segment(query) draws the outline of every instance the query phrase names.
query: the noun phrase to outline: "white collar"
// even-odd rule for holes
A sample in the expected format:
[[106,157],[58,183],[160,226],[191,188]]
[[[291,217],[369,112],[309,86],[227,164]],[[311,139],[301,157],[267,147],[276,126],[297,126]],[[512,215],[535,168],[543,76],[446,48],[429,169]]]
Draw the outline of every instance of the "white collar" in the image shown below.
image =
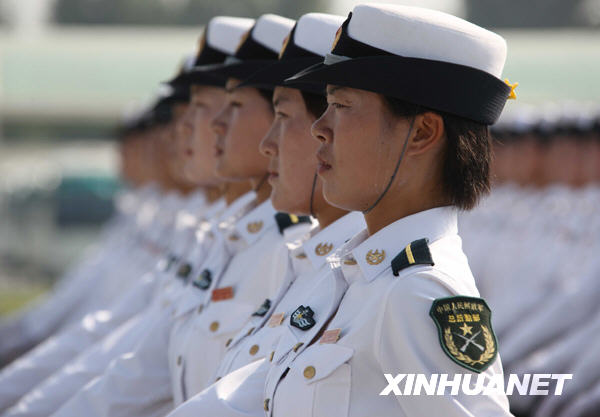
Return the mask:
[[234,225],[234,229],[238,236],[242,237],[248,245],[250,245],[260,238],[267,230],[276,225],[275,215],[276,211],[273,207],[270,199],[268,199],[256,207],[238,220]]
[[361,212],[350,212],[316,233],[308,240],[303,245],[304,254],[308,257],[314,269],[317,270],[326,262],[328,256],[332,255],[339,247],[345,243],[366,226]]
[[369,237],[365,230],[354,237],[340,250],[340,258],[335,261],[345,264],[357,263],[365,280],[369,282],[391,267],[391,261],[396,256],[409,244],[418,239],[427,238],[431,243],[445,236],[458,233],[457,220],[457,210],[453,207],[448,206],[429,209],[400,219],[390,224],[373,235]]

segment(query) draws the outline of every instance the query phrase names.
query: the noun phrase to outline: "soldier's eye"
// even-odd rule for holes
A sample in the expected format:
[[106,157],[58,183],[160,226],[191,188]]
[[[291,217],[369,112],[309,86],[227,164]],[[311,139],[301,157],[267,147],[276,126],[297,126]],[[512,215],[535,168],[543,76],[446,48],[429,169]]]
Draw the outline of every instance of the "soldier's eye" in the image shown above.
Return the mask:
[[329,105],[337,109],[345,108],[349,106],[347,106],[336,102],[331,102],[333,103],[329,103]]

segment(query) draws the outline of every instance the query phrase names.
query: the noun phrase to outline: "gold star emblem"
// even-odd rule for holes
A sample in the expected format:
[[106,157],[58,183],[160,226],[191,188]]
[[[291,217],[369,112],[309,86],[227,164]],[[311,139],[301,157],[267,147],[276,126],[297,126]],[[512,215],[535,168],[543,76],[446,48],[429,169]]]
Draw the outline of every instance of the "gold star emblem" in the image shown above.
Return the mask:
[[515,90],[519,84],[518,82],[511,84],[508,79],[505,79],[504,81],[511,89],[510,93],[509,94],[508,99],[512,99],[516,100],[517,96],[516,95]]
[[462,327],[458,327],[462,330],[463,334],[463,336],[466,336],[468,334],[472,334],[472,326],[469,326],[465,323],[464,322]]

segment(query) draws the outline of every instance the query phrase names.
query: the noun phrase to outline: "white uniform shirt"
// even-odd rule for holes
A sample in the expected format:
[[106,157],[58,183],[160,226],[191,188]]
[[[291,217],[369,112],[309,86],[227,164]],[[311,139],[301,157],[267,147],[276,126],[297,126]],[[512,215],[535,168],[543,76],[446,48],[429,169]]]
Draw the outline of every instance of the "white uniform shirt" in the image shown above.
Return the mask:
[[[202,258],[194,260],[194,266],[188,276],[182,278],[176,266],[171,267],[165,276],[170,276],[169,285],[163,285],[153,302],[153,307],[135,328],[129,331],[123,342],[119,341],[110,352],[111,359],[119,355],[107,368],[105,358],[110,357],[106,353],[102,358],[105,368],[99,368],[102,375],[77,393],[56,412],[55,416],[69,416],[84,413],[89,416],[142,415],[146,416],[155,413],[161,415],[172,408],[167,357],[168,336],[173,323],[173,319],[181,303],[192,288],[190,278],[194,276],[197,264],[202,264],[203,258],[210,254],[207,250],[202,254]],[[254,192],[240,198],[221,215],[225,217],[231,212],[245,208],[255,197]],[[211,236],[206,236],[207,242],[205,249],[213,249]],[[199,257],[202,251],[195,251]]]
[[237,333],[245,324],[248,318],[263,302],[267,298],[272,298],[289,271],[289,263],[285,241],[279,232],[275,218],[276,213],[270,202],[266,201],[247,214],[235,224],[235,237],[245,241],[248,247],[237,254],[231,261],[219,281],[213,284],[211,299],[204,307],[202,313],[194,316],[184,343],[176,343],[181,348],[181,352],[172,351],[171,358],[176,358],[173,384],[175,388],[176,398],[186,399],[209,385],[224,353],[226,341]]
[[[455,363],[443,351],[436,326],[428,314],[435,299],[458,295],[479,296],[457,233],[456,212],[451,208],[435,208],[398,220],[369,238],[364,231],[341,249],[338,260],[333,259],[333,277],[346,281],[348,288],[327,329],[333,332],[339,329],[339,340],[332,342],[297,345],[296,340],[306,339],[305,334],[314,332],[319,325],[304,331],[288,325],[288,334],[282,338],[276,349],[265,387],[265,415],[270,416],[363,416],[367,415],[386,416],[440,415],[449,416],[509,416],[507,396],[468,396],[461,392],[456,396],[413,396],[378,395],[387,385],[383,373],[426,374],[466,374],[471,372]],[[396,278],[392,273],[390,261],[410,243],[420,238],[427,238],[435,266],[417,265],[401,270]],[[501,361],[497,358],[481,373],[487,376],[502,375]],[[317,318],[321,311],[318,305],[313,309]],[[306,300],[307,305],[313,308],[314,300]]]
[[[59,332],[13,363],[0,373],[0,410],[4,409],[13,404],[21,397],[54,372],[130,318],[146,308],[156,289],[157,283],[161,281],[161,271],[155,270],[144,275],[128,290],[109,307],[86,315],[80,322],[70,326]],[[204,199],[195,195],[188,200],[187,208],[196,212],[203,212],[206,208]],[[176,235],[180,237],[179,241],[184,241],[188,239],[189,230],[181,228]],[[148,268],[157,262],[148,262]]]
[[[111,332],[100,342],[83,351],[80,355],[39,385],[20,400],[10,411],[10,415],[47,416],[54,411],[91,379],[103,373],[110,362],[116,357],[143,345],[142,340],[155,329],[160,329],[169,325],[176,302],[184,291],[187,281],[177,276],[177,267],[172,267],[165,271],[155,271],[157,281],[154,285],[154,294],[147,302],[149,307]],[[210,208],[218,210],[223,207],[221,202]],[[153,342],[160,344],[161,338],[156,337]]]
[[[262,398],[267,366],[262,366],[265,356],[268,364],[269,356],[285,329],[284,323],[295,309],[307,299],[314,299],[320,293],[331,294],[332,282],[329,267],[326,262],[327,256],[332,254],[340,246],[365,227],[363,216],[359,213],[350,213],[330,225],[322,231],[315,229],[311,238],[304,242],[295,242],[288,244],[294,274],[290,282],[284,282],[269,309],[264,316],[252,316],[248,322],[228,344],[227,351],[216,374],[219,380],[201,393],[193,397],[172,412],[169,416],[217,415],[221,416],[262,415]],[[337,291],[338,298],[332,304],[339,302],[342,291]]]
[[280,338],[284,328],[283,323],[310,294],[316,288],[321,288],[321,280],[328,279],[329,268],[326,262],[327,256],[332,254],[342,245],[365,227],[364,219],[361,213],[356,212],[347,214],[330,225],[323,230],[316,230],[310,239],[290,251],[290,259],[292,263],[294,272],[291,282],[283,284],[279,292],[270,303],[270,307],[263,316],[253,315],[241,331],[228,343],[227,351],[215,376],[221,378],[233,371],[270,354]]

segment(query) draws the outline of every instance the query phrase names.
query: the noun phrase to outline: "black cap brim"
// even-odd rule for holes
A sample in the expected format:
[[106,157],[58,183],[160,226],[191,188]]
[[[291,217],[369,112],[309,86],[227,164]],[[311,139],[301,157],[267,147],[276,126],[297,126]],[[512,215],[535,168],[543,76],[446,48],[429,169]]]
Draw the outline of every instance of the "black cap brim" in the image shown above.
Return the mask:
[[323,86],[311,83],[305,83],[299,82],[294,84],[293,86],[285,85],[285,80],[301,71],[318,63],[322,62],[322,58],[316,57],[301,58],[282,60],[276,62],[271,65],[259,70],[243,81],[238,87],[242,87],[246,86],[259,88],[272,89],[277,86],[285,86],[294,88],[315,94],[324,94],[325,91]]
[[329,84],[365,90],[396,98],[432,109],[455,115],[489,125],[495,123],[500,115],[510,92],[510,87],[499,79],[483,71],[471,67],[432,60],[385,55],[381,56],[370,56],[347,59],[331,64],[320,63],[312,66],[287,79],[284,84],[292,88],[296,84],[313,84],[323,88]]
[[215,77],[222,80],[226,80],[229,78],[234,78],[242,80],[245,80],[259,70],[276,62],[276,60],[249,60],[245,61],[222,64],[210,65],[194,68],[190,74],[202,74],[208,76]]

